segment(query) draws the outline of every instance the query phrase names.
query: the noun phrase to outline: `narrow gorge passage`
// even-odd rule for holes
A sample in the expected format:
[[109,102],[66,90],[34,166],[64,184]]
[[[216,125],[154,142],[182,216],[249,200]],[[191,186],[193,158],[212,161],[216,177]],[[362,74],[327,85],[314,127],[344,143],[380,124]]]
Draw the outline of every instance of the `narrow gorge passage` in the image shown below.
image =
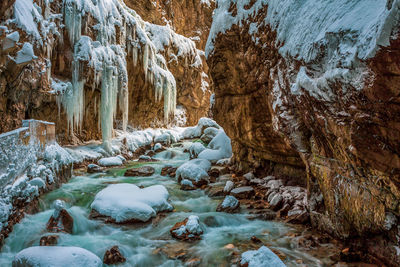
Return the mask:
[[[17,225],[12,233],[6,240],[0,256],[0,266],[9,266],[17,253],[25,248],[39,245],[40,238],[46,234],[46,224],[53,212],[52,206],[54,201],[58,199],[65,201],[68,211],[74,219],[74,226],[72,234],[59,233],[58,246],[76,246],[84,248],[102,257],[107,249],[117,244],[127,261],[122,266],[182,266],[191,260],[195,261],[201,259],[201,266],[227,266],[244,251],[255,248],[260,244],[251,242],[251,237],[255,236],[272,249],[282,252],[286,266],[296,266],[300,261],[307,265],[321,266],[325,263],[330,263],[328,255],[312,256],[303,249],[296,248],[291,236],[300,234],[304,228],[273,221],[249,220],[250,215],[244,206],[239,214],[234,214],[214,211],[224,197],[215,197],[211,198],[202,190],[185,191],[181,190],[175,178],[160,175],[161,169],[166,166],[172,166],[177,167],[189,160],[189,153],[183,151],[191,146],[191,142],[183,141],[164,151],[156,154],[153,158],[160,161],[152,163],[145,163],[134,161],[127,163],[125,167],[111,168],[104,173],[90,174],[77,170],[74,177],[60,188],[44,195],[39,199],[41,212],[28,216]],[[174,206],[174,211],[160,214],[149,224],[140,225],[118,224],[106,224],[101,220],[89,220],[90,207],[95,195],[102,189],[112,183],[130,183],[146,187],[153,185],[163,185],[168,189],[170,202]],[[201,240],[187,243],[173,239],[169,232],[174,224],[185,219],[190,215],[199,216],[204,233]],[[140,166],[150,166],[155,168],[155,174],[147,177],[127,177],[123,175],[127,169]],[[220,183],[225,184],[224,180],[217,180],[216,184]]]

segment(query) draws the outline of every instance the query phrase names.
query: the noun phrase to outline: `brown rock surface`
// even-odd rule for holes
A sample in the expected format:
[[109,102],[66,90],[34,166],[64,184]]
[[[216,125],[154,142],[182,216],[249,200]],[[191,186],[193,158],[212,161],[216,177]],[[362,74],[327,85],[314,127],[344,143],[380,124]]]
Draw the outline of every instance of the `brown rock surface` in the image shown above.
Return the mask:
[[[302,67],[306,67],[306,73],[311,79],[320,77],[330,57],[329,47],[315,47],[319,53],[314,61],[308,62],[281,55],[278,50],[284,44],[277,41],[276,33],[264,21],[269,8],[265,6],[239,26],[235,25],[224,33],[216,37],[213,52],[207,60],[215,89],[216,99],[213,112],[216,120],[231,138],[236,166],[246,170],[251,167],[279,176],[290,176],[308,182],[308,205],[311,212],[311,221],[314,226],[342,238],[357,236],[366,237],[384,232],[388,235],[387,229],[392,228],[389,214],[398,214],[400,198],[400,119],[400,77],[400,38],[394,39],[385,47],[380,47],[376,55],[366,60],[356,60],[350,71],[354,75],[368,74],[368,79],[360,80],[361,89],[357,89],[344,79],[329,82],[326,89],[331,100],[317,97],[301,87],[299,95],[291,93],[291,85]],[[251,23],[258,25],[258,31],[251,35],[249,29]],[[392,261],[387,256],[386,263]]]
[[54,215],[51,216],[48,222],[46,227],[49,232],[65,232],[71,234],[72,234],[73,226],[73,219],[65,209],[60,209],[58,217],[54,217]]
[[129,169],[125,172],[124,176],[150,176],[154,174],[155,170],[153,167],[149,166],[142,166],[137,168]]
[[118,246],[113,246],[113,247],[106,251],[104,256],[103,259],[103,263],[106,264],[115,264],[122,263],[126,262],[126,259],[121,253]]

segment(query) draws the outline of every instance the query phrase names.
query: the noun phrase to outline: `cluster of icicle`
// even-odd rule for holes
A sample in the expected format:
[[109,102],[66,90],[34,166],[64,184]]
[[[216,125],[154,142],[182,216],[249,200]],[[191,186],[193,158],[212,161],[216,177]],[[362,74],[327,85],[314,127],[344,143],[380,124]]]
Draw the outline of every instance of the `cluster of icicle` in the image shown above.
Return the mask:
[[[164,97],[164,119],[167,124],[170,115],[174,115],[176,104],[176,84],[173,75],[169,72],[164,59],[161,55],[157,54],[154,46],[144,31],[145,23],[134,11],[129,9],[120,0],[64,0],[63,5],[64,19],[70,43],[74,46],[74,58],[72,64],[72,80],[66,91],[58,97],[67,115],[68,125],[71,131],[80,129],[83,121],[85,109],[85,102],[84,87],[87,82],[84,73],[84,69],[88,65],[94,72],[92,89],[97,88],[101,83],[100,122],[103,142],[107,150],[111,151],[110,141],[112,137],[113,123],[119,106],[122,114],[123,130],[126,130],[128,118],[128,79],[126,58],[127,54],[132,56],[134,65],[137,66],[141,55],[142,63],[146,81],[154,86],[156,100],[160,101]],[[94,17],[99,23],[93,27],[97,32],[97,40],[93,40],[89,37],[82,35],[82,16],[89,15]],[[121,36],[117,44],[115,25],[121,28]]]

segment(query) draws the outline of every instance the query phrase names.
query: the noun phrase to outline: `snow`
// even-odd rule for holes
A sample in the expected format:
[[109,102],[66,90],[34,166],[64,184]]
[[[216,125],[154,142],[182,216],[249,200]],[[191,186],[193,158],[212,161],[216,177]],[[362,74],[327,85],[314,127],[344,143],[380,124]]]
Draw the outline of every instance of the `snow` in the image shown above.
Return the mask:
[[25,266],[38,267],[52,267],[75,266],[95,267],[99,267],[103,266],[101,259],[97,256],[91,252],[85,249],[77,247],[73,247],[49,246],[35,246],[24,249],[15,256],[12,266],[19,267]]
[[191,158],[197,158],[197,157],[202,151],[206,149],[202,143],[198,142],[193,142],[195,143],[192,143],[189,149],[190,154]]
[[234,183],[232,181],[228,180],[225,185],[224,190],[225,193],[229,193],[234,187]]
[[102,190],[96,195],[91,207],[93,209],[103,215],[108,216],[115,220],[118,224],[132,220],[137,220],[145,222],[156,215],[157,212],[164,211],[170,211],[174,208],[167,202],[169,195],[167,189],[161,185],[156,185],[148,187],[142,189],[133,184],[121,184],[113,184]]
[[223,201],[221,206],[223,207],[221,208],[232,208],[237,206],[239,202],[234,196],[231,196],[229,195],[225,197]]
[[201,159],[193,159],[183,164],[177,169],[176,174],[176,178],[188,179],[189,180],[193,182],[197,183],[203,180],[207,180],[208,182],[209,177],[207,172],[209,171],[211,167],[211,163],[207,160]]
[[198,156],[199,159],[206,159],[214,163],[221,159],[228,158],[232,156],[232,151],[231,142],[230,138],[226,135],[222,128],[220,129],[218,133],[211,141],[208,146],[208,148],[201,152]]
[[[279,51],[283,55],[289,55],[299,60],[312,61],[318,56],[319,50],[315,47],[329,46],[338,41],[337,36],[341,39],[343,43],[348,42],[351,38],[356,56],[362,59],[373,57],[380,46],[388,46],[391,38],[399,24],[400,12],[400,1],[396,0],[388,7],[386,1],[366,0],[333,0],[325,1],[307,0],[303,1],[289,0],[257,0],[248,10],[244,7],[249,4],[249,0],[244,1],[230,0],[219,0],[213,18],[213,22],[207,43],[206,52],[207,58],[213,51],[215,39],[219,33],[224,33],[234,25],[242,25],[243,21],[255,15],[263,6],[268,5],[268,12],[264,22],[272,26],[272,30],[277,30],[277,42],[283,44]],[[228,10],[232,2],[237,6],[237,14],[234,18]],[[249,30],[254,33],[254,26]]]
[[153,151],[157,151],[161,149],[162,149],[162,145],[160,143],[156,143],[153,147]]
[[14,6],[14,16],[16,25],[27,33],[33,36],[34,38],[39,39],[41,38],[38,29],[37,21],[41,19],[41,15],[37,9],[33,4],[33,0],[16,0]]
[[18,42],[20,37],[20,35],[18,31],[14,31],[16,32],[13,32],[9,34],[6,35],[7,38],[14,41],[14,42]]
[[116,156],[115,157],[111,157],[103,158],[98,161],[98,165],[105,167],[114,166],[118,166],[123,165],[123,162],[120,157]]
[[253,250],[242,253],[241,257],[241,261],[240,264],[243,265],[247,263],[249,267],[261,267],[265,266],[284,267],[286,266],[280,259],[277,255],[273,253],[270,249],[265,246],[261,246],[258,250]]
[[17,52],[17,56],[15,60],[15,61],[17,64],[26,63],[32,61],[32,60],[37,58],[34,54],[33,48],[32,44],[25,42],[22,48],[22,49]]
[[206,128],[213,127],[219,129],[221,128],[215,121],[209,118],[203,117],[201,119],[200,117],[198,124],[195,126],[186,128],[184,132],[183,133],[183,137],[186,138],[197,138],[201,136]]
[[179,236],[187,235],[188,234],[190,238],[191,236],[192,235],[201,235],[203,232],[199,222],[199,217],[195,215],[190,215],[185,225],[181,225],[180,228],[174,230],[173,232]]

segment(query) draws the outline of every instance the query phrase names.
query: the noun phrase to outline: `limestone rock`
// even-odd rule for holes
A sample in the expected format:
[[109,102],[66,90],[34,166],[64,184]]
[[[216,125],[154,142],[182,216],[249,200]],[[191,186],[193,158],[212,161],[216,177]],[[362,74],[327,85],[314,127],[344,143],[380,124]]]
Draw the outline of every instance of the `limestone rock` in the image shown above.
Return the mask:
[[103,263],[106,264],[111,265],[115,264],[122,263],[126,262],[126,258],[124,257],[120,251],[118,246],[113,246],[113,247],[106,251],[104,256],[103,259]]
[[154,174],[155,170],[153,167],[149,166],[143,166],[141,167],[129,169],[125,172],[124,176],[133,176],[131,177],[140,176],[150,176]]
[[254,194],[254,190],[253,187],[248,186],[245,186],[241,187],[235,188],[230,191],[230,194],[235,197],[241,199],[248,199]]

